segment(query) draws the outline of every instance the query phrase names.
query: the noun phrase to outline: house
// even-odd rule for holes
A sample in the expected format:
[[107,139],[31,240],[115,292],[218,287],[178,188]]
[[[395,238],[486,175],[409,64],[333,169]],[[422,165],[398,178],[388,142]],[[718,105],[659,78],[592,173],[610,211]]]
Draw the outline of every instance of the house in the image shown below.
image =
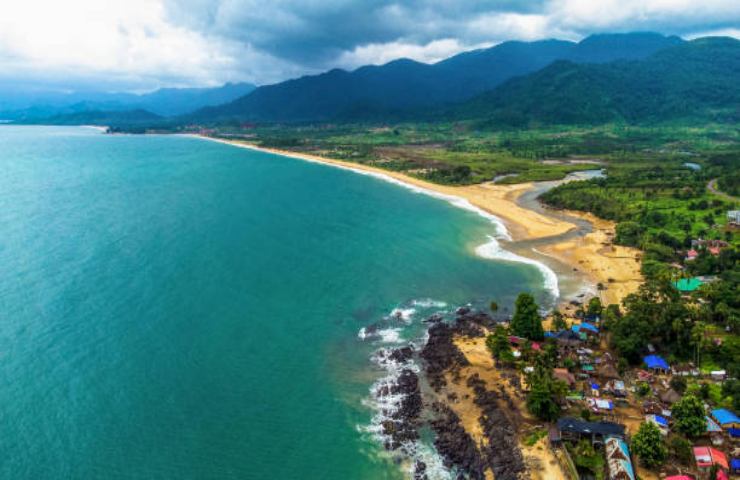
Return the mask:
[[728,223],[732,226],[740,226],[740,210],[734,210],[732,211],[728,211],[727,214]]
[[660,373],[667,374],[670,370],[670,366],[661,356],[657,355],[649,355],[643,358],[645,364],[650,371],[654,373]]
[[613,364],[604,362],[599,368],[597,372],[600,377],[607,380],[615,380],[620,378],[619,374],[616,368]]
[[673,282],[674,287],[683,293],[688,293],[696,291],[703,283],[699,278],[695,277],[689,279],[683,278],[677,281]]
[[572,331],[580,335],[582,331],[589,335],[599,335],[599,328],[592,324],[587,322],[583,322],[580,324],[574,325],[571,327]]
[[584,438],[589,440],[593,444],[597,443],[602,444],[607,437],[613,437],[624,438],[625,432],[625,426],[611,422],[589,422],[571,417],[564,417],[557,420],[557,428],[562,439],[577,441]]
[[606,438],[605,448],[607,464],[609,475],[608,479],[621,480],[635,480],[635,474],[627,444],[622,438],[611,436]]
[[581,339],[579,335],[571,330],[564,330],[554,335],[559,346],[566,348],[577,348],[581,343]]
[[605,391],[610,393],[616,397],[627,397],[627,391],[624,382],[620,380],[611,380],[605,384]]
[[677,402],[682,396],[670,387],[669,389],[662,392],[658,395],[659,399],[664,403],[668,405],[671,405]]
[[711,412],[712,416],[723,429],[740,428],[740,420],[735,413],[729,410],[725,409],[716,409]]
[[726,455],[722,452],[712,447],[694,447],[693,451],[697,467],[700,469],[705,469],[709,470],[715,464],[724,469],[729,470],[729,464]]
[[667,435],[669,431],[669,424],[668,419],[660,415],[654,414],[650,414],[645,417],[647,422],[652,423],[660,430],[662,435]]
[[710,435],[716,433],[721,433],[722,430],[720,426],[713,420],[708,416],[705,416],[707,426],[706,430]]
[[576,381],[575,376],[566,369],[564,368],[553,368],[553,375],[555,379],[565,382],[571,389],[575,387]]
[[727,375],[725,370],[718,370],[714,371],[711,371],[710,374],[712,380],[720,381],[725,380]]
[[688,249],[685,259],[685,261],[694,261],[698,256],[698,251],[694,249],[690,249],[689,251]]
[[700,374],[699,370],[692,365],[688,364],[681,365],[676,365],[672,366],[672,374],[678,376],[699,376]]
[[740,459],[734,458],[731,461],[731,472],[734,474],[739,474],[740,472]]

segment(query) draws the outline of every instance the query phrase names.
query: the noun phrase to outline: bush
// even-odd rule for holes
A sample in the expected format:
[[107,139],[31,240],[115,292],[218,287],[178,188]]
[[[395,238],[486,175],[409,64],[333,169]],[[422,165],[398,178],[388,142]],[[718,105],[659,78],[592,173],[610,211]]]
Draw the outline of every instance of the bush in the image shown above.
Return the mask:
[[653,468],[664,463],[666,456],[666,448],[660,431],[656,425],[651,422],[643,422],[640,426],[638,431],[632,439],[632,447],[633,451],[639,458],[641,463],[648,468]]
[[685,378],[679,376],[675,376],[670,380],[670,385],[672,389],[681,394],[685,393],[687,386],[687,382]]
[[684,465],[691,465],[693,461],[693,457],[692,444],[685,439],[679,436],[673,436],[669,443],[669,447],[672,457]]

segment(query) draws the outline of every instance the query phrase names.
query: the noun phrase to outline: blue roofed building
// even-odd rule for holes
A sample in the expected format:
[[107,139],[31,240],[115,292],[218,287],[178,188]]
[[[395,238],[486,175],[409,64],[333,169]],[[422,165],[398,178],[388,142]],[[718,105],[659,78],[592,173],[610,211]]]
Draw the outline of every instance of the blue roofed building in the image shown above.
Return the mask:
[[733,412],[729,410],[725,409],[716,409],[711,412],[712,416],[716,421],[723,429],[740,428],[740,418]]
[[644,362],[649,370],[664,373],[668,373],[670,367],[668,363],[661,356],[657,355],[649,355],[644,358]]

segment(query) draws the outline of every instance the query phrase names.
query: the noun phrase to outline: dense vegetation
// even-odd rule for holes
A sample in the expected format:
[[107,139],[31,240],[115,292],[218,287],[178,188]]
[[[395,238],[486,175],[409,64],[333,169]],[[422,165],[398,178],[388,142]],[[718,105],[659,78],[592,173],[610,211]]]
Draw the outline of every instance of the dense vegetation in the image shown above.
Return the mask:
[[194,121],[203,122],[236,118],[241,120],[293,122],[300,121],[358,121],[416,118],[428,114],[419,108],[435,107],[465,100],[475,95],[492,89],[510,78],[536,71],[559,59],[575,62],[605,62],[621,59],[643,58],[661,49],[683,43],[682,39],[650,33],[595,35],[577,43],[555,40],[547,40],[528,43],[520,42],[506,42],[487,49],[463,53],[432,65],[425,64],[406,59],[400,59],[381,66],[366,66],[351,72],[335,69],[319,75],[309,76],[259,88],[251,94],[225,105],[196,112],[192,117]]
[[578,64],[561,60],[531,75],[514,79],[456,108],[453,114],[455,118],[485,118],[492,124],[504,126],[522,126],[548,124],[599,124],[617,121],[633,123],[656,122],[672,122],[678,119],[698,119],[735,122],[739,120],[740,92],[737,80],[740,76],[740,41],[728,38],[704,38],[660,51],[646,59],[634,61],[620,61],[604,64]]

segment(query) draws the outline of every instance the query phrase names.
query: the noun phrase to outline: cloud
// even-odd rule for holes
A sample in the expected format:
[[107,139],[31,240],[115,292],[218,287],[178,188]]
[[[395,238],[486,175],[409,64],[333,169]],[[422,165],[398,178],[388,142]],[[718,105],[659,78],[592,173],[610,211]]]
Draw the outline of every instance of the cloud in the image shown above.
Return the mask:
[[210,85],[227,81],[246,80],[267,83],[335,67],[354,68],[366,63],[379,64],[403,56],[430,63],[462,51],[512,39],[527,40],[554,38],[577,40],[593,32],[651,30],[692,38],[707,33],[738,35],[740,4],[737,0],[515,0],[487,0],[464,2],[457,0],[219,0],[0,0],[0,83],[17,82],[95,83],[109,89],[146,89],[166,85]]
[[491,46],[487,43],[472,45],[460,43],[457,39],[450,38],[432,41],[424,45],[418,45],[411,43],[395,42],[372,44],[359,46],[350,51],[343,52],[336,60],[337,65],[343,68],[352,69],[365,65],[381,65],[400,58],[407,58],[426,63],[433,63],[437,62],[461,52]]

